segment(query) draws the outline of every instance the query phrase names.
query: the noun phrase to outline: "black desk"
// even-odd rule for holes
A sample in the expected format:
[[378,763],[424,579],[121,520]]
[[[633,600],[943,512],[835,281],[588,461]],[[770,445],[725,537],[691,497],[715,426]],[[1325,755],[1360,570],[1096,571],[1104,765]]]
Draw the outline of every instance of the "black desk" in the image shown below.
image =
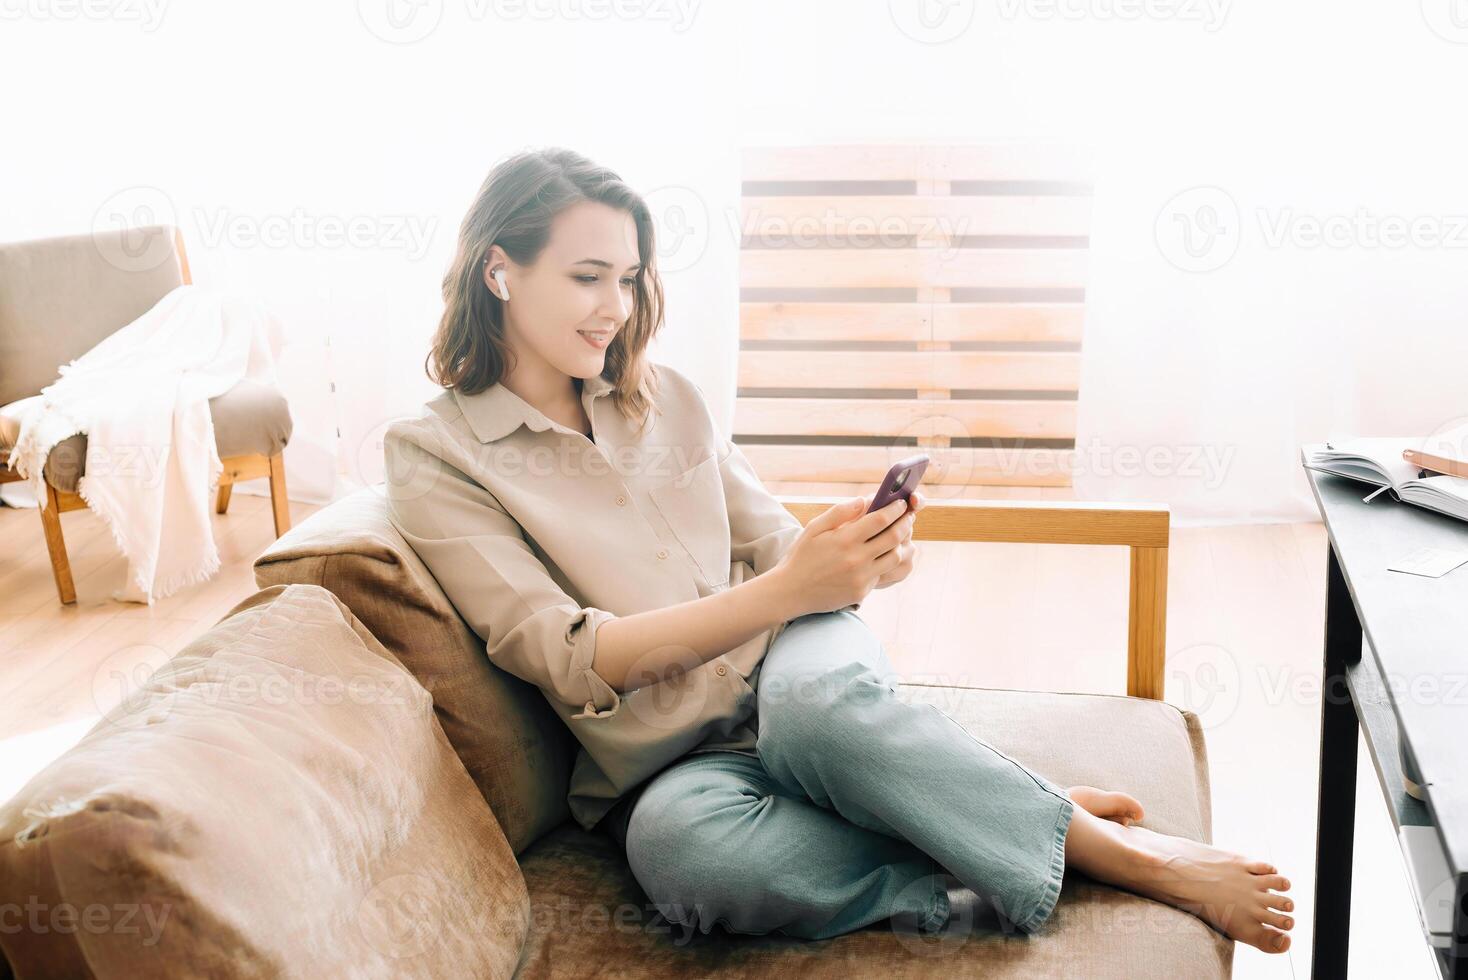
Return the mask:
[[[1388,490],[1363,503],[1373,488],[1369,484],[1306,470],[1329,536],[1323,677],[1313,977],[1341,980],[1347,976],[1358,725],[1363,733],[1396,830],[1405,825],[1433,826],[1456,885],[1453,946],[1433,949],[1441,976],[1468,979],[1468,733],[1468,566],[1436,579],[1386,570],[1414,548],[1429,545],[1468,551],[1468,523],[1396,500]],[[1404,791],[1398,746],[1405,738],[1426,787],[1426,804]]]

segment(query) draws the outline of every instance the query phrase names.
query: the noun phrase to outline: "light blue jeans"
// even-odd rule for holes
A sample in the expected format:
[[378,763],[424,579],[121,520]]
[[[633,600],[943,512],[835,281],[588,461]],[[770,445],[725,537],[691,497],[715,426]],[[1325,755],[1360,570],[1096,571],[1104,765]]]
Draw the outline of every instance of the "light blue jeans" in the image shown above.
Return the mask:
[[891,917],[925,933],[945,926],[951,913],[946,876],[972,889],[1000,926],[1032,932],[1046,920],[1057,901],[1064,870],[1064,845],[1074,805],[1061,788],[973,736],[936,706],[903,702],[896,697],[899,680],[878,639],[860,617],[846,609],[792,619],[767,652],[757,681],[758,757],[723,751],[683,755],[631,793],[599,823],[623,848],[631,871],[657,909],[670,923],[708,933],[716,923],[733,932],[827,939]]

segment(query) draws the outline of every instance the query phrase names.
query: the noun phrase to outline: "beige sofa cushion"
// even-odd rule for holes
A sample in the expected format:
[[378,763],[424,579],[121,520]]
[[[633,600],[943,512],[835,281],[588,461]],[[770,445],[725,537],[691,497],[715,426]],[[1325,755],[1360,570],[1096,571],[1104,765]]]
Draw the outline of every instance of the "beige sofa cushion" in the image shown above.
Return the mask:
[[[1206,980],[1231,974],[1233,943],[1189,913],[1103,885],[1068,870],[1055,912],[1034,936],[1008,936],[992,927],[960,919],[943,936],[921,937],[885,922],[819,943],[781,936],[739,936],[720,929],[688,935],[659,916],[610,836],[568,823],[521,855],[521,865],[532,899],[532,931],[523,951],[518,977],[533,978],[599,975],[610,964],[628,964],[624,975],[650,978],[798,976],[805,979],[867,977],[895,980],[941,976],[981,976],[988,980],[1070,977],[1125,980]],[[903,685],[898,689],[903,700],[936,705],[976,736],[1065,786],[1085,784],[1130,792],[1144,804],[1147,828],[1210,842],[1211,828],[1206,751],[1197,717],[1164,703],[1132,698]]]
[[22,929],[0,928],[0,946],[18,977],[153,976],[508,976],[528,928],[526,891],[507,841],[435,722],[429,696],[336,598],[316,586],[294,585],[260,591],[180,652],[70,750],[35,777],[0,812],[0,902],[37,910]]
[[323,508],[275,542],[254,564],[259,586],[303,581],[325,587],[338,596],[433,695],[435,711],[446,735],[495,814],[516,853],[570,817],[566,799],[575,744],[572,736],[547,704],[539,690],[491,664],[482,643],[460,617],[427,568],[391,523],[381,485],[362,489]]

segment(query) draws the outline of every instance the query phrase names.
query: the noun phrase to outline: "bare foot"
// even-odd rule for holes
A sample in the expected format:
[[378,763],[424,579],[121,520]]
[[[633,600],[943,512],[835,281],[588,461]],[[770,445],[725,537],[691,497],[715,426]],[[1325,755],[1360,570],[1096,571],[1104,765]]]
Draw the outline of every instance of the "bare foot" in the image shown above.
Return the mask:
[[1128,826],[1143,819],[1143,810],[1139,801],[1127,794],[1117,791],[1106,791],[1088,786],[1072,786],[1066,792],[1073,802],[1095,816],[1110,820]]
[[1288,930],[1294,926],[1294,917],[1280,913],[1293,911],[1293,900],[1277,893],[1289,890],[1289,882],[1273,865],[1185,838],[1162,834],[1140,827],[1130,827],[1122,832],[1143,856],[1126,885],[1144,895],[1172,904],[1201,918],[1230,937],[1272,954],[1287,951],[1290,945]]

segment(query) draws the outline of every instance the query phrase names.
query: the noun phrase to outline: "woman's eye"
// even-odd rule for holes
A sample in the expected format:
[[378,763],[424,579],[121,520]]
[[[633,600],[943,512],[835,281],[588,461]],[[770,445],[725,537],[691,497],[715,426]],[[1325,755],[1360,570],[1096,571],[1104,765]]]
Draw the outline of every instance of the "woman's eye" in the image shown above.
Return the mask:
[[625,278],[621,281],[623,285],[629,288],[635,286],[635,278]]

